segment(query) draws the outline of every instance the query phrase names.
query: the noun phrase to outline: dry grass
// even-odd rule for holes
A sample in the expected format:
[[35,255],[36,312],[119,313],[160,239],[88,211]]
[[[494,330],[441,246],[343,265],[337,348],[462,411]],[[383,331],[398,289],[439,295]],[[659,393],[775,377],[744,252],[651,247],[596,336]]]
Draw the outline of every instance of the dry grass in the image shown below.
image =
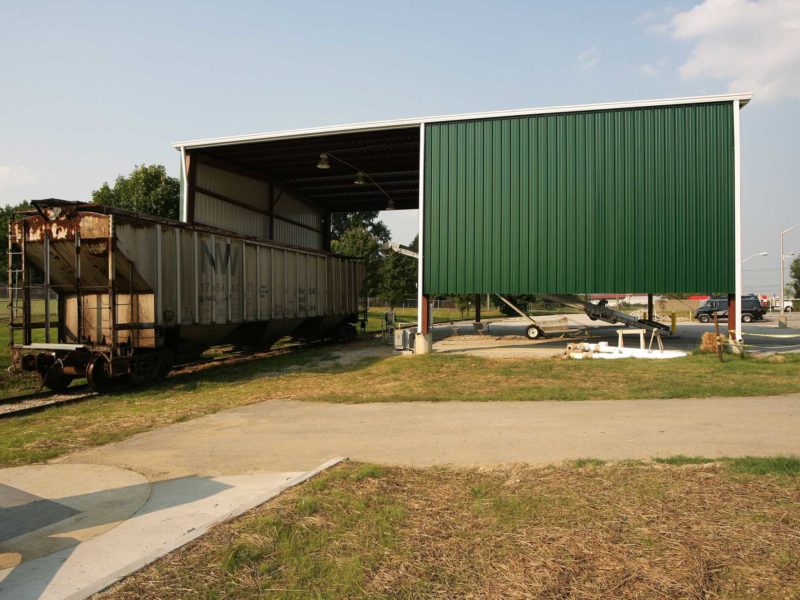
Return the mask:
[[196,542],[160,560],[102,595],[106,598],[584,598],[800,598],[800,478],[793,476],[739,474],[726,466],[602,465],[535,468],[522,466],[487,469],[409,469],[345,464],[232,522],[221,525]]

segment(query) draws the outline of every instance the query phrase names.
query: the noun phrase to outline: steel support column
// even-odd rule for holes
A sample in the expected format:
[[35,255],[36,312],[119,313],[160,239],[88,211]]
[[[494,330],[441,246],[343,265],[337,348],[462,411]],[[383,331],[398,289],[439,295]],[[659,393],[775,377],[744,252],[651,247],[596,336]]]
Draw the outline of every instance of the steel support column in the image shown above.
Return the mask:
[[430,301],[427,295],[423,294],[421,297],[421,312],[419,318],[419,332],[422,334],[426,334],[430,333],[431,313]]

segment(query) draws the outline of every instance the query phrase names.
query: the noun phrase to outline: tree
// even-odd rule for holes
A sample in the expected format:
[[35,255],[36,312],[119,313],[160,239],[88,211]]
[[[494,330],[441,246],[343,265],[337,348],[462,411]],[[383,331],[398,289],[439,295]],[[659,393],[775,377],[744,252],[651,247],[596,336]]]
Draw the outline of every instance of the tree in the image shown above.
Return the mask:
[[796,257],[791,261],[789,271],[791,280],[789,285],[793,291],[792,297],[796,298],[800,298],[800,257]]
[[165,167],[161,165],[139,165],[127,176],[119,175],[112,188],[107,182],[92,193],[93,203],[125,209],[144,214],[173,219],[178,219],[179,212],[180,185],[178,179],[168,176]]
[[392,238],[389,229],[382,221],[378,220],[379,211],[363,211],[359,212],[346,212],[332,213],[331,218],[331,240],[340,240],[348,230],[355,228],[361,228],[366,230],[378,241],[379,245],[387,242]]
[[334,253],[363,260],[366,264],[367,274],[366,291],[368,295],[373,296],[378,294],[381,280],[381,265],[383,260],[380,254],[380,247],[377,239],[366,229],[362,227],[353,227],[345,231],[340,239],[332,240],[331,246]]
[[456,306],[460,311],[462,320],[464,317],[466,312],[468,312],[474,301],[476,295],[467,295],[460,294],[456,295],[452,295],[451,298]]
[[[391,309],[405,299],[416,295],[418,270],[418,259],[390,251],[383,261],[381,268],[379,290],[379,296],[389,302]],[[418,250],[418,235],[411,244],[411,249]]]

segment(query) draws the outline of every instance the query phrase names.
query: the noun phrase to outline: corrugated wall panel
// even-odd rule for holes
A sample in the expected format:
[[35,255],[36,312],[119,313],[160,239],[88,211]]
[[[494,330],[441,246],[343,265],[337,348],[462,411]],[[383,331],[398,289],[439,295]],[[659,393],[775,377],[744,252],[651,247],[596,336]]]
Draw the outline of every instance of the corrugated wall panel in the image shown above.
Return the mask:
[[265,215],[213,198],[197,192],[195,196],[195,223],[208,225],[243,235],[252,236],[261,239],[266,239],[269,231],[269,217]]
[[321,229],[322,223],[322,215],[312,209],[306,204],[301,201],[296,199],[286,192],[278,192],[279,198],[275,205],[274,211],[277,216],[285,217],[295,222],[317,229]]
[[[264,240],[270,240],[270,216],[264,212],[269,208],[270,185],[263,181],[199,162],[197,166],[197,175],[194,212],[194,222],[208,225]],[[277,200],[274,207],[275,215],[284,219],[276,218],[273,230],[273,240],[290,245],[319,250],[323,248],[323,216],[307,204],[276,187],[272,194]],[[237,203],[229,202],[221,198],[229,198]]]
[[322,234],[318,232],[290,223],[276,219],[274,229],[274,241],[294,246],[298,246],[318,250],[322,249],[323,243]]
[[289,222],[276,218],[274,231],[275,241],[293,245],[316,249],[322,249],[323,245],[322,224],[322,215],[288,193],[278,191],[279,198],[274,208],[276,217],[283,217],[294,222]]
[[431,294],[503,293],[508,294],[634,292],[670,293],[725,292],[734,290],[734,161],[732,103],[723,103],[506,118],[427,125],[425,139],[424,292]]
[[216,167],[201,163],[197,164],[196,186],[230,198],[258,209],[265,209],[269,195],[269,184],[263,181],[235,173]]

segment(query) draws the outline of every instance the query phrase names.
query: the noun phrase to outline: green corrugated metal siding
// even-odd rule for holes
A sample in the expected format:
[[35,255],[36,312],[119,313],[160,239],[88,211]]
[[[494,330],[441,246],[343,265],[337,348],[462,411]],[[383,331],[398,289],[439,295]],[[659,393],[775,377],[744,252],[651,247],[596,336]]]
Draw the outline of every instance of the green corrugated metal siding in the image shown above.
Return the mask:
[[531,294],[540,293],[725,292],[734,291],[734,159],[732,102],[506,118],[427,125],[425,134],[424,219],[424,292],[429,294],[482,293]]

